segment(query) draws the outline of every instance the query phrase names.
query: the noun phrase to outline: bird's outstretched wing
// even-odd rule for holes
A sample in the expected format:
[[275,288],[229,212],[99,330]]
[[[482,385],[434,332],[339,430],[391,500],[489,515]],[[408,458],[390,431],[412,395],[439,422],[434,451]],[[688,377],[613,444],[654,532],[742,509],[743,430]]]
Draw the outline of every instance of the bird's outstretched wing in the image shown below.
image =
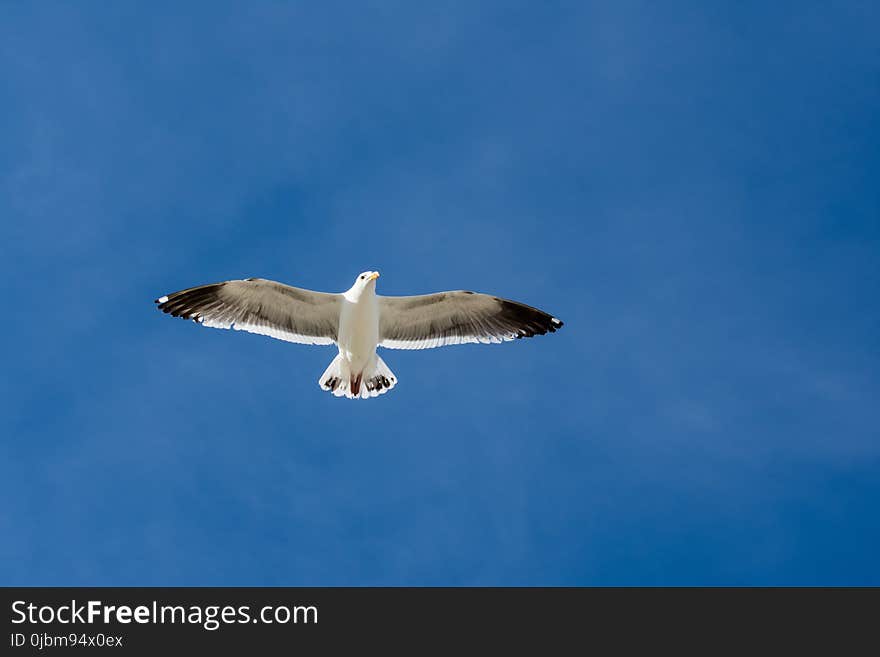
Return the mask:
[[379,296],[380,320],[380,346],[395,349],[424,349],[464,343],[495,343],[554,332],[564,324],[560,320],[538,309],[516,302],[489,295],[463,291],[451,291],[427,295],[399,297]]
[[235,280],[195,287],[166,295],[156,300],[160,310],[173,316],[191,319],[208,327],[241,330],[295,343],[318,345],[332,345],[337,338],[342,295],[316,292],[258,278]]

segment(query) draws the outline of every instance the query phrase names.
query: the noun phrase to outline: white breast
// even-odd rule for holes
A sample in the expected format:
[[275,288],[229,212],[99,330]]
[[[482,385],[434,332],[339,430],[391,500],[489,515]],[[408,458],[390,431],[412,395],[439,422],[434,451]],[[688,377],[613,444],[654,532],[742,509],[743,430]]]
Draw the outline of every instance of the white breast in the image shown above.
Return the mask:
[[350,363],[353,372],[359,371],[371,361],[377,347],[379,336],[379,315],[378,300],[374,294],[365,294],[357,301],[344,300],[340,314],[340,324],[338,334],[338,345],[340,354]]

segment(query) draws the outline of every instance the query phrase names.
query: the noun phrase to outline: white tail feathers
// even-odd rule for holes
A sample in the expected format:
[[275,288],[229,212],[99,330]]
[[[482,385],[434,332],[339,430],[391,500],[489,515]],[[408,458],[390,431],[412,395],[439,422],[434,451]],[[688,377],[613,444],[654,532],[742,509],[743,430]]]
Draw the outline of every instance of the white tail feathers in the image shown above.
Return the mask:
[[319,380],[319,386],[338,397],[344,396],[350,399],[375,397],[385,393],[396,385],[397,379],[381,358],[376,354],[373,361],[359,373],[353,373],[348,362],[343,359],[341,355],[337,355],[324,372]]

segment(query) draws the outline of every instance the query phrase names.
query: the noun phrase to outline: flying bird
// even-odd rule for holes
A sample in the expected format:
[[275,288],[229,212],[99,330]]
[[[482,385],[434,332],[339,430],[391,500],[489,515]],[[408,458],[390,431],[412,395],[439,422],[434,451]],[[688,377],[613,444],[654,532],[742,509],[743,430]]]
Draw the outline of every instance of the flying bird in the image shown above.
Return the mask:
[[499,297],[462,290],[415,296],[380,296],[375,293],[379,272],[367,271],[359,274],[349,291],[337,294],[312,291],[260,278],[233,280],[190,288],[163,296],[155,300],[162,312],[215,328],[242,330],[290,342],[314,345],[336,345],[339,352],[318,380],[321,388],[339,397],[368,398],[380,395],[395,387],[398,379],[376,352],[377,346],[393,349],[424,349],[464,343],[495,343],[554,332],[564,325],[562,321],[538,309]]

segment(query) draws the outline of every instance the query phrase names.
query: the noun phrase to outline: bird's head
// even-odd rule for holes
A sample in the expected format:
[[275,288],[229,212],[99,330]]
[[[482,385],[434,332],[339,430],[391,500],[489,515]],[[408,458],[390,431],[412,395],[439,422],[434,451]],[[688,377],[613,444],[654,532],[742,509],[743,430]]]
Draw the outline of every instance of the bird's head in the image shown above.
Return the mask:
[[375,282],[380,276],[379,272],[375,271],[365,271],[358,275],[350,291],[355,293],[359,296],[360,293],[371,288],[375,292]]

